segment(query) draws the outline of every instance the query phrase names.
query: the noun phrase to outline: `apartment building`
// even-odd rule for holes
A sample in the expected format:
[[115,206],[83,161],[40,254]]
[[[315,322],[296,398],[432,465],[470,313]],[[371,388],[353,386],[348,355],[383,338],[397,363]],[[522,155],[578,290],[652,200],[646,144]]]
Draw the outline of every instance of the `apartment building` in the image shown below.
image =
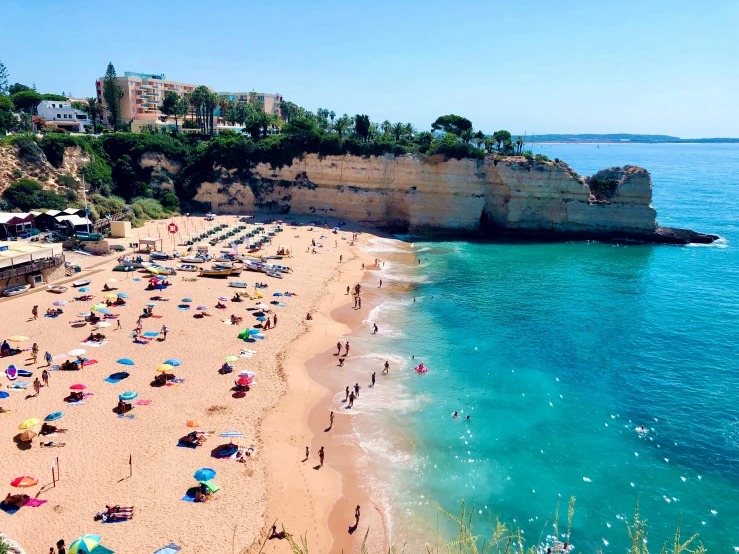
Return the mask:
[[[181,95],[191,93],[198,85],[167,80],[165,74],[148,74],[132,72],[125,72],[123,76],[116,77],[123,90],[123,96],[121,102],[122,121],[126,122],[131,121],[133,126],[138,123],[149,125],[157,122],[160,115],[159,108],[166,92],[175,92]],[[96,91],[98,100],[105,106],[103,95],[103,78],[96,80]],[[106,123],[108,113],[106,109]]]
[[70,102],[51,101],[45,100],[40,103],[37,108],[38,115],[45,120],[47,124],[72,132],[85,132],[84,126],[92,124],[86,113],[72,108]]
[[281,116],[280,104],[284,98],[278,93],[273,94],[252,92],[217,92],[218,95],[226,98],[234,102],[240,102],[245,103],[249,102],[250,96],[255,95],[257,101],[263,103],[265,112]]

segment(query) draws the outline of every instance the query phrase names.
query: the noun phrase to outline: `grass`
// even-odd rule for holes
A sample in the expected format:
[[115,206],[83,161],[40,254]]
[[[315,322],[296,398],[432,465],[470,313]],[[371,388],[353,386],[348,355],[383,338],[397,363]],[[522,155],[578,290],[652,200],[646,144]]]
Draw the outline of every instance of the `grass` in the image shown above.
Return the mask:
[[[552,554],[565,554],[572,549],[571,535],[572,523],[575,512],[575,497],[570,497],[567,509],[566,528],[561,528],[559,513],[560,509],[559,498],[551,522],[551,535],[544,536],[551,521],[546,522],[536,543],[526,545],[521,529],[514,526],[510,526],[496,518],[493,522],[492,531],[488,536],[476,535],[473,524],[474,508],[468,512],[464,501],[459,516],[454,515],[437,505],[437,525],[435,545],[426,545],[424,554],[541,554],[550,550]],[[630,545],[625,554],[649,554],[647,543],[648,531],[647,521],[640,516],[638,499],[632,521],[625,523]],[[681,536],[681,520],[674,533],[665,540],[659,552],[661,554],[706,554],[706,548],[699,542],[697,533],[684,540]],[[307,534],[295,536],[285,533],[292,554],[311,554]],[[459,527],[456,536],[451,542],[443,542],[439,529],[438,515],[448,518]],[[241,550],[241,554],[262,554],[270,533],[266,532],[263,540],[255,540],[253,544]],[[368,527],[360,546],[360,554],[371,554],[367,545],[369,533]],[[397,554],[399,550],[394,544],[388,550],[388,554]],[[406,547],[399,549],[405,554]]]

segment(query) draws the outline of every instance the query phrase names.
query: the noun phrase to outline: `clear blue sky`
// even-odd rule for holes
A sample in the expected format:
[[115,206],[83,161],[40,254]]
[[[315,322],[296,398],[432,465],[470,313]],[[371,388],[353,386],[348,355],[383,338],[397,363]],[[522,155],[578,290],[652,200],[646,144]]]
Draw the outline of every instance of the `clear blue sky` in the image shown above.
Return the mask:
[[453,112],[471,119],[475,127],[489,133],[504,127],[514,133],[547,133],[618,132],[668,134],[684,137],[739,136],[739,0],[621,0],[437,1],[371,0],[278,1],[215,0],[37,1],[3,0],[0,4],[0,58],[10,70],[12,82],[35,83],[40,92],[71,92],[77,96],[93,96],[95,80],[112,60],[117,71],[164,72],[171,79],[210,86],[216,90],[275,92],[313,111],[321,106],[342,114],[368,113],[372,119],[411,122],[423,130],[439,115]]

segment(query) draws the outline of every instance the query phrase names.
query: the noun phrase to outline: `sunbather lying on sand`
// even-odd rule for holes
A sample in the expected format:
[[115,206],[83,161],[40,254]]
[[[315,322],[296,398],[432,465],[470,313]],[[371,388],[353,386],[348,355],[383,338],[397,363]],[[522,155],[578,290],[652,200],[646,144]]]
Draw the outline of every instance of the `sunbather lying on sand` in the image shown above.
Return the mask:
[[44,422],[40,430],[40,435],[46,435],[54,433],[63,433],[67,431],[67,429],[62,429]]
[[41,442],[40,445],[42,447],[64,447],[66,443],[60,443],[53,441],[50,441],[46,442]]
[[13,495],[8,493],[4,500],[4,504],[7,506],[22,506],[26,504],[30,498],[30,496],[25,494],[17,494]]

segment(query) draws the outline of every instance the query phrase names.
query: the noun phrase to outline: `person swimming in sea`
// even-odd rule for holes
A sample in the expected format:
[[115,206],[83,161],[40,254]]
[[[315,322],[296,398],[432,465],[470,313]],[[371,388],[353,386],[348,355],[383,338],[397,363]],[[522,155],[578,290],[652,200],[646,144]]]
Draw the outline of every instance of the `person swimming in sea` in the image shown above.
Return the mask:
[[457,411],[454,411],[452,415],[453,419],[458,419],[459,415]]

